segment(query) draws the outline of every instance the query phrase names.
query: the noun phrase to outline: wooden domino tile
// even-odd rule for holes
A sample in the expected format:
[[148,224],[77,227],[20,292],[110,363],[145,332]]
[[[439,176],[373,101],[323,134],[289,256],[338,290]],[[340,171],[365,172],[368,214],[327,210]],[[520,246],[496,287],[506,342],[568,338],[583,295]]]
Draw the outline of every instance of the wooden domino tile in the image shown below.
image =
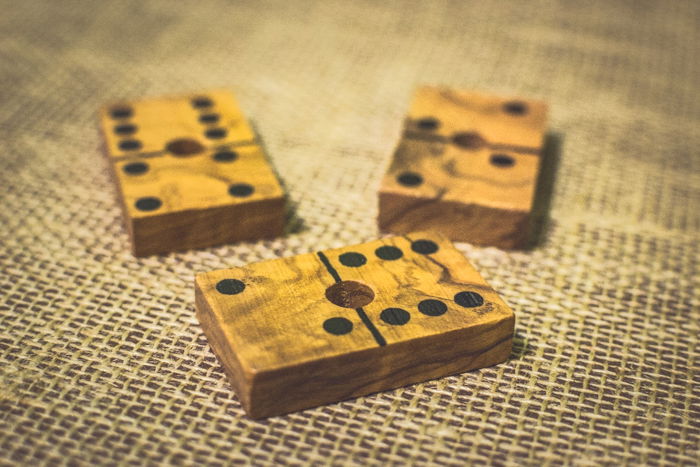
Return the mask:
[[279,236],[283,233],[285,213],[285,194],[250,126],[241,112],[233,95],[226,91],[213,91],[205,94],[151,99],[109,105],[101,110],[100,115],[105,151],[118,187],[134,255],[141,256],[204,247],[225,243]]
[[442,233],[453,240],[504,248],[524,248],[529,241],[531,217],[544,140],[547,109],[546,103],[532,100],[509,99],[437,87],[420,87],[415,93],[403,133],[390,166],[382,182],[379,197],[379,226],[382,231],[401,233],[428,228]]
[[247,413],[254,418],[267,417],[496,364],[510,355],[514,328],[514,313],[445,237],[431,233],[411,233],[344,248],[255,263],[247,266],[198,274],[195,279],[196,313],[211,346],[218,357]]

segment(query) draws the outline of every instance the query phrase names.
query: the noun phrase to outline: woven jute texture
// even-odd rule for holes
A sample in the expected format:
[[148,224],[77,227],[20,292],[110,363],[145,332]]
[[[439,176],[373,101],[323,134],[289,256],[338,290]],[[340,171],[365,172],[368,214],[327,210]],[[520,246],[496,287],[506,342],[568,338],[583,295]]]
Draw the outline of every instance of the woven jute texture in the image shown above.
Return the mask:
[[[698,464],[700,437],[699,319],[700,241],[700,1],[382,2],[332,0],[315,2],[4,2],[0,11],[0,294],[0,464],[101,464],[440,464],[541,465]],[[549,214],[535,249],[517,252],[458,245],[517,313],[516,338],[511,359],[497,366],[261,421],[247,419],[194,317],[193,275],[200,272],[376,239],[377,188],[399,135],[412,90],[422,83],[545,99],[551,106],[549,147],[540,210]],[[286,237],[142,259],[132,257],[106,162],[100,154],[96,111],[102,103],[120,99],[211,89],[232,88],[257,129],[293,203]]]

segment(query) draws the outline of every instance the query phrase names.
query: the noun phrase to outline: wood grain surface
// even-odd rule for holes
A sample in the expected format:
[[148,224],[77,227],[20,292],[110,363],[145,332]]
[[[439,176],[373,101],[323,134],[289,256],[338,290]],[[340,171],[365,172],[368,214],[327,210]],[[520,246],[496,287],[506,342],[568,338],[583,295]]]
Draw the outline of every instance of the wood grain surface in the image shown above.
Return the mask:
[[529,240],[530,219],[540,166],[540,157],[544,140],[547,105],[538,101],[497,97],[436,87],[421,87],[416,91],[401,139],[380,188],[378,221],[381,230],[398,233],[427,228],[443,233],[453,240],[509,248],[523,248]]
[[250,127],[241,113],[233,95],[225,91],[213,91],[207,93],[112,104],[102,109],[100,117],[105,150],[118,188],[134,254],[138,256],[217,245],[223,243],[273,237],[283,234],[285,212],[285,194]]
[[254,418],[271,416],[499,363],[510,355],[514,323],[514,314],[463,256],[445,237],[431,233],[415,233],[327,251],[256,263],[243,267],[198,274],[194,280],[197,316],[212,347],[222,364],[248,414]]

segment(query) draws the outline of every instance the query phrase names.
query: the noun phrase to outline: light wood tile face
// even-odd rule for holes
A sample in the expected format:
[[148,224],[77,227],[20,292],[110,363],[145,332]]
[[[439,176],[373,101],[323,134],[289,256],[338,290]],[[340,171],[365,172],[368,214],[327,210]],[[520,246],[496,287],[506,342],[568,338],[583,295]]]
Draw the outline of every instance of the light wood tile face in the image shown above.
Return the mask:
[[279,182],[232,94],[225,91],[214,91],[187,96],[160,98],[108,105],[100,111],[105,148],[118,187],[134,253],[138,256],[210,246],[223,243],[281,236],[284,227],[285,195]]
[[423,87],[416,91],[401,139],[380,189],[379,225],[382,230],[398,233],[424,228],[436,230],[455,240],[507,248],[525,247],[529,232],[529,217],[532,210],[545,134],[546,105],[539,101],[502,98],[443,88]]
[[186,139],[195,141],[204,147],[245,142],[254,142],[255,136],[233,96],[229,91],[217,90],[204,93],[175,97],[164,97],[109,104],[100,110],[100,115],[108,154],[114,158],[136,154],[167,151],[168,144],[177,139]]
[[514,320],[513,313],[461,254],[443,237],[430,233],[417,233],[379,240],[355,246],[252,264],[245,267],[200,274],[196,277],[197,315],[212,347],[221,360],[248,412],[254,417],[273,415],[467,370],[495,364],[505,359],[510,351]]

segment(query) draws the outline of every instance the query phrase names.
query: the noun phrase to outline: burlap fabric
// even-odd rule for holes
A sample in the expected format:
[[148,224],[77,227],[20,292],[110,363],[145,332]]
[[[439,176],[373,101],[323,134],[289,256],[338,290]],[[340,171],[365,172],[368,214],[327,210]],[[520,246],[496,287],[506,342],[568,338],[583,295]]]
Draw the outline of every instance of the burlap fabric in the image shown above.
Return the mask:
[[[7,1],[0,16],[0,139],[2,143],[0,255],[0,461],[12,464],[226,464],[232,462],[296,464],[630,464],[697,464],[700,456],[700,382],[698,378],[700,191],[699,2],[348,2],[150,2],[88,3]],[[548,221],[536,249],[520,253],[458,245],[517,312],[517,336],[512,358],[498,366],[263,421],[248,420],[194,318],[192,281],[197,272],[361,242],[376,237],[377,187],[399,133],[412,89],[423,82],[543,98],[551,104],[553,187]],[[287,237],[143,259],[131,257],[116,197],[99,146],[95,109],[107,100],[212,88],[233,88],[257,128],[294,204]]]

